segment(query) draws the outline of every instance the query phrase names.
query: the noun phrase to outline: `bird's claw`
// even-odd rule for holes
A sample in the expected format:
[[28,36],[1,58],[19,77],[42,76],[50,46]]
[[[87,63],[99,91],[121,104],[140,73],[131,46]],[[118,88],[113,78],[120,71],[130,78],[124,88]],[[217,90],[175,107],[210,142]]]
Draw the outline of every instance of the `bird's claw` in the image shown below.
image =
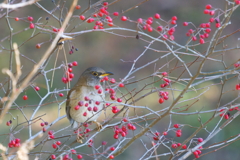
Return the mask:
[[102,126],[99,122],[93,121],[96,125],[97,127],[97,131],[99,132],[102,128]]
[[77,142],[79,143],[83,143],[82,139],[83,141],[84,138],[79,134],[77,136]]

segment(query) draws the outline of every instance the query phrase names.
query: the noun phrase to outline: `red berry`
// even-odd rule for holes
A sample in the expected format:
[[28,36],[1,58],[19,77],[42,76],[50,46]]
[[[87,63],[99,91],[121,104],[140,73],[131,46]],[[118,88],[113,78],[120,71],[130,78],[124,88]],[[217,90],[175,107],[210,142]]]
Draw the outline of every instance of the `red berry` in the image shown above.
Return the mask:
[[82,7],[79,5],[78,5],[74,8],[78,10]]
[[152,27],[149,27],[147,28],[149,32],[152,32],[153,31]]
[[116,84],[116,81],[113,77],[110,81],[110,83],[114,84],[115,82]]
[[74,66],[77,66],[78,65],[77,61],[76,61],[72,62],[73,67]]
[[83,156],[79,154],[80,155],[77,155],[78,160],[79,159],[82,159],[83,157]]
[[71,72],[74,70],[72,68],[68,68],[68,72],[72,73]]
[[187,145],[186,144],[182,146],[182,149],[187,149]]
[[27,94],[26,96],[25,94],[22,98],[23,100],[27,100],[28,98]]
[[122,132],[121,135],[122,137],[126,137],[126,133],[124,132]]
[[123,120],[124,122],[128,122],[127,118],[123,118]]
[[57,145],[56,144],[52,144],[52,146],[55,150],[57,147]]
[[56,156],[55,155],[51,155],[51,159],[56,159]]
[[65,95],[63,93],[59,93],[59,96],[62,97]]
[[102,145],[106,145],[108,143],[106,141],[102,141]]
[[34,20],[33,17],[28,17],[29,22],[30,21],[33,21]]
[[61,145],[61,141],[57,141],[56,143],[57,145]]
[[164,101],[164,99],[163,98],[159,98],[159,102],[161,105]]
[[201,142],[199,143],[203,142],[203,138],[198,138],[198,142]]
[[240,90],[240,84],[236,84],[236,88],[235,86],[236,90]]
[[93,29],[98,29],[98,26],[94,26]]
[[199,153],[198,154],[199,156],[202,152],[199,150],[195,150]]
[[120,82],[119,87],[124,87],[124,85],[125,84],[121,83]]
[[160,19],[161,16],[157,13],[153,16],[157,19]]
[[114,155],[110,155],[109,158],[110,159],[114,159],[115,158]]
[[234,65],[235,68],[238,68],[240,65],[240,64],[236,63]]
[[46,128],[43,127],[42,130],[44,132],[46,132]]
[[108,23],[108,26],[113,26],[113,23]]
[[177,23],[175,22],[177,21],[173,20],[172,19],[171,24],[175,25]]
[[220,23],[216,23],[215,26],[217,28],[218,28],[222,25]]
[[163,135],[166,136],[167,134],[167,132],[163,132]]
[[167,76],[169,74],[167,72],[163,72],[162,74],[163,76]]
[[204,44],[205,43],[204,39],[200,38],[199,42],[200,44]]
[[87,23],[90,23],[94,22],[94,18],[89,18],[87,21]]
[[210,27],[210,23],[205,23],[207,29],[208,28]]
[[225,114],[224,117],[226,120],[229,119],[229,115],[227,114]]
[[209,14],[211,12],[209,10],[205,9],[204,12],[204,14]]
[[180,132],[176,132],[176,137],[181,137],[182,133]]
[[119,138],[118,134],[114,134],[113,138],[114,136],[114,139],[118,139]]
[[36,26],[32,23],[30,23],[29,27],[30,29],[34,29],[35,27]]
[[87,107],[88,111],[92,111],[92,107],[88,107],[88,109]]
[[85,20],[85,16],[81,15],[79,18],[82,20]]
[[40,89],[37,85],[34,89],[37,91],[41,90]]
[[197,37],[193,36],[192,39],[194,41],[198,40],[197,39]]
[[212,29],[208,28],[204,30],[208,33],[212,32],[211,31],[211,30]]
[[178,19],[176,18],[178,17],[174,16],[173,15],[172,20],[176,20],[175,21]]
[[211,23],[213,23],[215,19],[214,18],[210,18],[209,21]]
[[76,110],[77,110],[81,107],[78,105],[77,105],[73,108]]
[[179,128],[179,124],[174,124],[174,128]]
[[171,147],[173,148],[177,148],[177,144],[172,144]]
[[157,29],[160,33],[163,29],[163,27],[162,26],[158,26]]
[[20,143],[21,140],[18,138],[16,138],[15,141],[15,143]]
[[83,116],[87,116],[87,112],[85,112],[84,111]]
[[72,149],[71,152],[72,154],[76,154],[76,150]]
[[215,11],[211,11],[210,10],[209,15],[214,15],[215,13]]
[[120,14],[118,12],[114,12],[113,14],[114,16],[118,16]]
[[11,124],[10,121],[7,121],[6,124],[8,126],[12,125]]
[[159,132],[155,132],[155,135],[158,136],[161,134]]
[[103,2],[103,5],[106,6],[108,5],[108,2]]
[[235,0],[235,4],[237,5],[240,5],[240,0]]
[[98,94],[102,94],[102,89],[99,89],[98,92]]
[[49,137],[50,139],[54,139],[56,137],[54,135],[50,135]]
[[115,150],[115,147],[111,147],[110,150],[113,151]]
[[42,126],[46,125],[44,123],[40,123],[40,126],[44,127]]
[[117,98],[117,102],[119,102],[119,103],[123,101],[121,100],[123,99]]
[[98,90],[100,87],[100,85],[95,85],[95,89]]
[[52,32],[58,32],[58,29],[56,28],[51,29],[54,31]]
[[183,25],[184,26],[188,26],[188,22],[184,22]]
[[143,22],[142,18],[140,18],[136,21],[141,24],[143,23]]
[[17,17],[16,16],[15,21],[19,21],[19,18]]
[[89,101],[91,99],[87,96],[85,96],[84,99],[85,101]]
[[170,98],[167,96],[162,97],[166,100],[168,100]]
[[121,19],[123,21],[127,21],[127,17],[126,16],[122,16]]
[[211,9],[213,7],[209,4],[204,7],[207,9]]

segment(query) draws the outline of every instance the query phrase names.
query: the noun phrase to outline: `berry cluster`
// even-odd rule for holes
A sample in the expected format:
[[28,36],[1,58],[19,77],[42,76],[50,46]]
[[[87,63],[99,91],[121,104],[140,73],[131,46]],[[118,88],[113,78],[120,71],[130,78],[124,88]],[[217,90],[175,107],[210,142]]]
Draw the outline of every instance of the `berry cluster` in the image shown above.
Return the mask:
[[78,51],[78,48],[76,48],[73,46],[72,46],[69,52],[70,55],[74,53],[74,49],[76,51]]
[[136,126],[132,125],[134,124],[129,123],[126,125],[124,125],[120,128],[117,126],[114,127],[114,133],[113,137],[114,139],[118,139],[119,137],[119,133],[122,137],[126,137],[128,133],[128,130],[132,130],[132,131],[136,130]]
[[[91,103],[89,102],[92,101],[88,96],[85,96],[84,99],[84,101],[79,101],[78,103],[74,108],[75,110],[79,110],[81,106],[82,107],[87,107],[87,111],[92,112],[97,112],[98,111],[98,107],[97,106],[101,104],[100,103],[99,101],[95,101],[95,103],[94,103],[96,106],[90,106]],[[83,116],[87,116],[87,112],[85,112],[84,111]]]
[[168,95],[170,94],[166,91],[167,92],[161,91],[160,90],[159,95],[160,97],[158,101],[160,104],[164,103],[164,100],[168,100],[169,99]]
[[[226,110],[222,109],[218,112],[224,112],[225,113],[222,113],[218,116],[223,117],[224,115],[224,119],[227,119],[225,120],[229,119],[230,113],[228,112],[226,114],[224,111]],[[238,107],[235,107],[228,110],[229,111],[230,111],[230,112],[236,110],[240,111],[238,110],[240,110]]]
[[[205,10],[203,12],[204,14],[208,14],[208,15],[212,16],[209,20],[209,22],[200,24],[200,26],[194,30],[190,28],[186,34],[187,37],[191,37],[192,42],[193,41],[197,41],[199,36],[199,42],[200,44],[204,44],[205,43],[205,39],[209,37],[209,33],[210,34],[212,30],[211,27],[211,22],[212,24],[215,20],[215,28],[217,28],[221,27],[221,24],[219,18],[218,20],[218,16],[219,15],[215,16],[215,9],[209,4],[205,6]],[[189,22],[185,22],[184,21],[183,26],[188,26],[189,24]]]
[[44,126],[46,125],[47,127],[48,123],[49,122],[43,122],[39,124],[41,125],[39,126],[43,127],[42,130],[44,132],[46,132],[46,128]]
[[18,147],[20,147],[21,143],[19,142],[22,141],[18,138],[17,138],[13,140],[11,140],[8,144],[9,148]]
[[76,66],[79,64],[75,61],[73,62],[68,64],[68,68],[66,73],[66,77],[62,77],[62,82],[66,84],[67,83],[71,81],[72,81],[73,77],[74,79],[74,74],[71,72],[73,72],[73,68],[71,67]]
[[12,120],[10,120],[6,122],[6,125],[9,126],[12,124]]
[[[104,29],[104,25],[107,24],[108,26],[112,26],[114,25],[113,22],[113,17],[112,19],[111,15],[116,17],[117,16],[119,16],[119,13],[118,12],[114,12],[111,14],[108,11],[108,2],[103,2],[102,7],[99,8],[97,12],[92,15],[87,20],[86,17],[84,15],[80,15],[79,18],[80,20],[85,21],[88,23],[92,23],[95,22],[95,26],[94,24],[93,29]],[[123,21],[127,21],[127,17],[126,16],[122,16],[121,19]]]

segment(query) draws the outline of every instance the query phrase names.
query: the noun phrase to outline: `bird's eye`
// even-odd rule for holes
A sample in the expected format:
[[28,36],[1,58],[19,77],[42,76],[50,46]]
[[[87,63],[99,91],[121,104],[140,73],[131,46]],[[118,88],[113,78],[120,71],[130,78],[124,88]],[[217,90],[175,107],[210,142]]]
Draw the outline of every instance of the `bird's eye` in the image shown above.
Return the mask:
[[92,72],[92,75],[97,76],[98,76],[98,73],[96,72]]

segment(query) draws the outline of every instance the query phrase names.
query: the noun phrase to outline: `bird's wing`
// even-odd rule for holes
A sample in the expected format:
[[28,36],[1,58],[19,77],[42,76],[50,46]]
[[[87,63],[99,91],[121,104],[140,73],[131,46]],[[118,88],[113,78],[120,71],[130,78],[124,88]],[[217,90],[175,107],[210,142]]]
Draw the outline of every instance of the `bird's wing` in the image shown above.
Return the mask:
[[70,113],[71,106],[70,105],[70,96],[73,90],[74,89],[70,90],[67,96],[66,106],[65,110],[66,108],[66,113],[67,117],[70,122],[71,126],[74,122],[74,121],[71,116]]

